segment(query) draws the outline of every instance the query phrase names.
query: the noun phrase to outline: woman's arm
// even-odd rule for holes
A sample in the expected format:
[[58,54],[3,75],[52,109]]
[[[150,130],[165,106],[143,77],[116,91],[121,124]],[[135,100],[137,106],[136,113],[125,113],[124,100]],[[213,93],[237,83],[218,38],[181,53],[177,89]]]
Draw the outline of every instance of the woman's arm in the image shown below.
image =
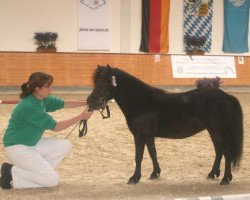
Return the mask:
[[64,108],[73,108],[77,107],[86,106],[87,104],[86,100],[64,100]]
[[66,120],[65,120],[58,122],[57,123],[54,129],[52,130],[56,132],[63,130],[80,121],[81,120],[86,120],[90,118],[93,113],[93,111],[89,112],[87,110],[88,108],[85,110],[80,114],[70,119]]

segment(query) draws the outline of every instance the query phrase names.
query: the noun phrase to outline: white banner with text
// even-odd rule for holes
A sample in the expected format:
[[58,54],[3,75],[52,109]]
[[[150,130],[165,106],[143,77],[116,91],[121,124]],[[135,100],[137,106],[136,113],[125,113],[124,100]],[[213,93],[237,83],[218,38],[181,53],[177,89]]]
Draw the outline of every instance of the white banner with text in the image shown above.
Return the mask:
[[173,77],[176,78],[205,78],[203,77],[212,78],[216,77],[225,78],[235,78],[237,77],[235,65],[235,61],[233,56],[187,56],[177,55],[175,56],[171,56],[172,67]]
[[109,43],[110,28],[109,21],[109,13],[110,15],[109,6],[109,0],[78,0],[78,50],[110,50]]

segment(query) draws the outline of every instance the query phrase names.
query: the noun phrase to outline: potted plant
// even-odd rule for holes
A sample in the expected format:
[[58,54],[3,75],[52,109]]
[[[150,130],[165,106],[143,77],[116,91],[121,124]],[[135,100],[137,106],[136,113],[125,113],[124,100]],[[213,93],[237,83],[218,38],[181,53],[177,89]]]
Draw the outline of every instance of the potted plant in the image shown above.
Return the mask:
[[206,37],[204,36],[195,36],[185,35],[184,39],[185,45],[185,51],[186,51],[188,55],[204,55],[204,51],[203,47],[206,41]]
[[196,81],[196,87],[199,88],[219,88],[222,83],[220,79],[220,77],[216,77],[214,78],[203,78]]
[[54,32],[35,32],[34,35],[35,44],[37,45],[37,52],[56,52],[57,50],[56,45],[56,41],[58,37],[58,33]]

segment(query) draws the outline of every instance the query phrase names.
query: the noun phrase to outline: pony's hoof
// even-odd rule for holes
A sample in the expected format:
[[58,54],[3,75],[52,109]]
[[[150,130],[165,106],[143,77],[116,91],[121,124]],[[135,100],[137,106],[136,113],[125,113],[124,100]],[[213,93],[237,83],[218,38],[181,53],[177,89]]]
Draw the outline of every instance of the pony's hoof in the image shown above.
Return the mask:
[[160,176],[160,174],[158,173],[154,174],[151,174],[151,175],[149,179],[152,179],[150,180],[154,179],[158,179]]
[[225,176],[223,178],[220,183],[220,185],[228,185],[230,181],[232,181],[233,176],[232,176],[231,172],[230,174],[228,174]]
[[219,177],[220,175],[220,171],[219,170],[216,172],[210,172],[207,177],[209,179],[214,179]]
[[222,182],[221,180],[220,185],[229,185],[229,180],[223,180],[222,178]]
[[208,173],[207,179],[215,179],[215,175],[210,173],[209,175]]
[[141,178],[139,178],[132,176],[127,183],[128,184],[130,185],[134,185],[138,183],[140,179]]

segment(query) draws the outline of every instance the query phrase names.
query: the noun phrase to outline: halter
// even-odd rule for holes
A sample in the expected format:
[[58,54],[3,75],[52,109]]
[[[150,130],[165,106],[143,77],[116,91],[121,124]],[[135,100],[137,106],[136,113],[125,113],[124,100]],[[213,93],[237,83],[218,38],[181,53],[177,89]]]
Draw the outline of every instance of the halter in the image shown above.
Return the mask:
[[[87,133],[87,120],[81,120],[70,132],[65,139],[67,139],[76,127],[79,125],[79,137],[82,137],[86,135]],[[110,118],[110,110],[108,105],[106,105],[105,108],[102,109],[98,109],[98,110],[101,114],[102,115],[102,119],[105,119]],[[106,117],[103,113],[105,111],[106,108],[107,113]],[[93,109],[89,109],[88,111],[93,111]]]
[[[79,126],[79,137],[82,137],[86,135],[87,133],[87,120],[81,120],[73,129],[68,135],[65,139],[67,139],[72,132],[76,127],[78,124]],[[109,106],[106,104],[105,108],[101,109],[97,109],[101,114],[102,115],[102,119],[105,119],[110,118],[110,113]],[[117,83],[115,74],[113,70],[112,69],[112,74],[113,74],[111,78],[112,86],[115,87],[117,86]],[[100,97],[100,102],[105,103],[106,103],[106,98],[104,97]],[[106,117],[103,113],[106,108],[107,113]],[[93,111],[94,109],[89,108],[88,112],[89,111]]]

